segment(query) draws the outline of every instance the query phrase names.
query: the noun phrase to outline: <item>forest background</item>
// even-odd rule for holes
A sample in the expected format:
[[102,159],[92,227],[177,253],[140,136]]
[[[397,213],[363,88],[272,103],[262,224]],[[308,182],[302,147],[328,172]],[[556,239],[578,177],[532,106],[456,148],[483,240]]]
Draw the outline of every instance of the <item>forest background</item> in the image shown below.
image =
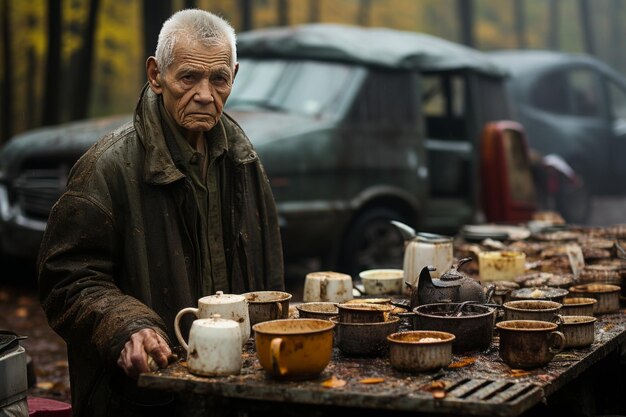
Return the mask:
[[427,33],[483,50],[506,49],[549,49],[593,54],[621,72],[626,73],[626,54],[621,46],[626,34],[626,0],[0,0],[0,145],[15,134],[37,127],[57,124],[65,121],[132,112],[140,89],[145,80],[144,64],[146,57],[153,54],[159,29],[163,21],[175,10],[196,7],[214,12],[228,19],[238,32],[264,27],[296,25],[313,22],[336,23],[376,27],[386,27]]

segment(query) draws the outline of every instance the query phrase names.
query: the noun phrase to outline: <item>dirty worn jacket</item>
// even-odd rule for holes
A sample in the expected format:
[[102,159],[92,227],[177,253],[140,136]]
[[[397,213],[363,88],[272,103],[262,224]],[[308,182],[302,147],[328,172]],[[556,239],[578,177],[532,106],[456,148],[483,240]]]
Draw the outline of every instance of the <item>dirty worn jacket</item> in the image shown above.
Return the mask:
[[[132,121],[99,140],[73,167],[66,191],[52,209],[38,258],[40,297],[51,327],[61,335],[67,343],[74,417],[121,415],[116,408],[133,408],[135,402],[142,404],[143,396],[132,391],[136,384],[125,377],[116,362],[122,348],[132,333],[147,327],[155,329],[170,342],[174,341],[173,323],[176,313],[184,307],[196,306],[200,293],[200,269],[197,246],[199,229],[198,212],[189,181],[176,165],[176,156],[164,135],[158,109],[158,97],[145,86]],[[267,178],[257,155],[241,128],[224,113],[221,120],[228,138],[228,151],[224,158],[225,174],[221,205],[225,250],[229,281],[239,283],[236,288],[215,288],[226,292],[240,293],[252,290],[284,290],[282,249],[275,206]],[[151,403],[154,398],[145,398],[145,404]]]

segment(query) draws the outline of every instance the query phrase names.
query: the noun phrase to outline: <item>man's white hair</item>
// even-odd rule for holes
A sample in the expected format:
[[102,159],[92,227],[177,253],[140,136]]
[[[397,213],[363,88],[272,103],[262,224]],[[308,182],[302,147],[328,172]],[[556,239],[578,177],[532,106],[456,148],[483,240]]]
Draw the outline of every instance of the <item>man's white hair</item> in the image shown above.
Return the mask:
[[236,52],[236,38],[235,31],[231,25],[225,20],[220,17],[209,12],[197,9],[186,9],[175,13],[164,23],[159,34],[155,55],[157,63],[161,71],[165,73],[173,61],[173,52],[176,42],[182,40],[199,42],[203,45],[209,47],[217,45],[229,45],[231,50],[231,67],[233,67],[237,61]]

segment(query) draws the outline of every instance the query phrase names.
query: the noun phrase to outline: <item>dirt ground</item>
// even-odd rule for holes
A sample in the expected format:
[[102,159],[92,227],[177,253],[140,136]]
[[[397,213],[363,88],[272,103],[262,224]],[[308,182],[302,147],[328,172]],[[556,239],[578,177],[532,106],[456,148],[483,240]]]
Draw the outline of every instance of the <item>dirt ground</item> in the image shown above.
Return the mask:
[[35,376],[36,383],[31,386],[28,391],[28,396],[48,398],[70,403],[70,389],[67,356],[65,343],[49,326],[39,302],[35,284],[35,275],[30,264],[0,261],[0,329],[10,330],[28,338],[20,342],[30,357]]

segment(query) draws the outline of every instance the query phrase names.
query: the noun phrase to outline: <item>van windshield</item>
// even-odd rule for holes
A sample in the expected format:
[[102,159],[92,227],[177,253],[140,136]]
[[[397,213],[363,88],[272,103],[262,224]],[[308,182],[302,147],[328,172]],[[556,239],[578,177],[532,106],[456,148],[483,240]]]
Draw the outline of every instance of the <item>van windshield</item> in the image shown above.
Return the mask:
[[346,90],[354,80],[359,67],[338,63],[307,61],[268,60],[241,59],[238,73],[230,96],[227,102],[226,108],[231,110],[262,109],[296,114],[304,116],[330,118],[338,117],[346,99]]

